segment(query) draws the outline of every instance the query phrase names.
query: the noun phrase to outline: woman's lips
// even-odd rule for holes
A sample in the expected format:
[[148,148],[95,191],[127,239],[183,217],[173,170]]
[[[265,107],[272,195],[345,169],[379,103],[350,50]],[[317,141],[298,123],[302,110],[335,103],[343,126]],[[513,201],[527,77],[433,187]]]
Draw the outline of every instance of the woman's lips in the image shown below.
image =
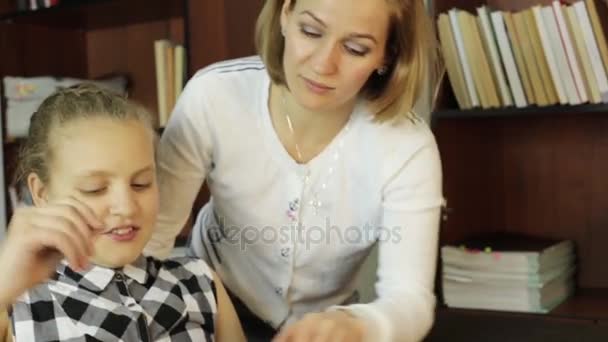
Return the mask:
[[334,89],[335,88],[325,85],[326,84],[316,82],[305,77],[302,77],[307,88],[312,92],[318,94],[324,94]]

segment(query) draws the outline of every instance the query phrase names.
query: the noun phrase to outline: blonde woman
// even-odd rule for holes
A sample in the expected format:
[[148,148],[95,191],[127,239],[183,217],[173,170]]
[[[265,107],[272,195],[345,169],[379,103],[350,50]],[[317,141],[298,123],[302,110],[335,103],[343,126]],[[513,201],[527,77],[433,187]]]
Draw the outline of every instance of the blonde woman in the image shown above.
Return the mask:
[[[159,169],[161,200],[159,224],[145,252],[161,257],[168,255],[203,182],[208,184],[212,200],[199,212],[190,241],[190,253],[203,258],[215,269],[233,298],[245,331],[251,341],[413,341],[422,339],[433,323],[435,299],[433,289],[440,207],[442,199],[440,158],[432,133],[412,109],[434,64],[435,36],[421,0],[267,0],[258,20],[256,38],[259,56],[221,62],[199,71],[189,82],[177,104],[160,142]],[[365,304],[356,304],[355,280],[363,260],[375,244],[379,246],[377,301]]]

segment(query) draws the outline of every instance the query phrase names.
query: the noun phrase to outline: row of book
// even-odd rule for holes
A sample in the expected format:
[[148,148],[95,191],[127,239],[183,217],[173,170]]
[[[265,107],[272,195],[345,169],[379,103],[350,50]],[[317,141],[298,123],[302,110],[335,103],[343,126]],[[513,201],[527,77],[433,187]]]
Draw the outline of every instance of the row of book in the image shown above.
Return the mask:
[[36,10],[40,9],[47,8],[58,5],[60,1],[61,0],[17,0],[17,8],[19,11]]
[[154,41],[156,79],[158,106],[158,120],[160,128],[165,126],[174,107],[177,99],[183,88],[186,76],[186,55],[185,48],[179,44],[175,44],[169,40],[164,39]]
[[575,286],[574,275],[576,269],[574,243],[568,239],[562,241],[516,234],[498,233],[491,233],[470,238],[459,244],[442,246],[441,251],[443,296],[446,306],[455,308],[478,309],[520,312],[547,313],[567,299],[574,291]]
[[608,13],[607,4],[591,0],[586,0],[567,5],[555,1],[549,6],[537,5],[519,12],[492,11],[486,6],[476,8],[477,16],[459,9],[453,9],[439,15],[437,22],[440,42],[449,80],[460,109],[469,109],[479,107],[485,109],[515,106],[519,108],[535,105],[539,106],[558,105],[576,105],[586,103],[608,103],[608,49],[603,24],[597,12]]

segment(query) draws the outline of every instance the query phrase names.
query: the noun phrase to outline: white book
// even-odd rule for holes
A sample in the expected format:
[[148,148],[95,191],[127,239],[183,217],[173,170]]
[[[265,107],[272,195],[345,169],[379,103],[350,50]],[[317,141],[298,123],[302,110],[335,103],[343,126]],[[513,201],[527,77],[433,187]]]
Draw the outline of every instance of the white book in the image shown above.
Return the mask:
[[589,101],[589,99],[583,79],[582,72],[579,67],[579,63],[578,63],[571,36],[567,26],[561,6],[560,1],[554,1],[552,4],[552,8],[561,39],[569,67],[573,76],[574,83],[576,87],[577,93],[581,103],[585,103]]
[[472,107],[480,107],[480,102],[475,86],[471,69],[468,60],[464,45],[464,42],[459,24],[458,15],[458,9],[451,9],[448,13],[450,20],[458,53],[459,58],[462,65],[463,72],[465,80],[466,86],[471,102]]
[[157,91],[158,113],[158,118],[159,124],[162,128],[167,123],[169,115],[168,110],[168,101],[171,100],[167,98],[167,87],[172,86],[172,80],[170,83],[168,79],[167,60],[166,51],[169,41],[167,40],[158,40],[154,42],[155,60],[156,81]]
[[522,83],[515,61],[508,36],[505,28],[504,19],[501,12],[497,11],[490,14],[494,31],[496,35],[496,38],[506,72],[510,87],[516,107],[522,108],[528,106],[526,99]]
[[[7,204],[5,194],[6,193],[5,188],[4,165],[4,148],[0,148],[0,165],[3,167],[0,167],[0,241],[3,241],[5,238],[7,230],[7,221],[6,214]],[[3,129],[3,120],[0,120],[0,133]],[[1,134],[0,137],[0,142],[4,147],[4,142]],[[2,107],[1,105],[2,101],[0,101],[0,113],[2,113]]]
[[601,99],[603,103],[608,103],[608,80],[601,58],[599,50],[590,21],[584,2],[577,2],[572,5],[578,19],[587,51],[590,58],[592,70],[599,89]]
[[548,36],[558,69],[558,75],[560,76],[569,104],[574,105],[581,104],[582,102],[578,95],[572,72],[569,67],[564,48],[562,43],[560,34],[552,7],[546,6],[541,9]]
[[489,53],[490,60],[496,79],[502,104],[504,106],[512,106],[513,104],[512,97],[508,86],[507,85],[499,53],[496,44],[496,40],[494,32],[490,23],[490,15],[487,6],[482,6],[477,8],[477,12],[481,23],[481,32],[486,44],[485,45]]
[[555,87],[558,98],[560,104],[567,104],[568,100],[563,83],[560,76],[560,72],[557,65],[548,33],[542,12],[540,6],[533,6],[532,10],[539,35],[545,59],[549,68],[551,79]]

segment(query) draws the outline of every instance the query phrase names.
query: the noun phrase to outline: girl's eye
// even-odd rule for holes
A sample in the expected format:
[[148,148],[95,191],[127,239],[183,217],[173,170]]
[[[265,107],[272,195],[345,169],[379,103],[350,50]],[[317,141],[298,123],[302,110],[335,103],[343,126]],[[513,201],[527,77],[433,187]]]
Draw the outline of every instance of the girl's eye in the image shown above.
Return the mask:
[[105,192],[106,188],[104,187],[100,188],[84,189],[82,189],[79,190],[82,194],[87,195],[99,195]]
[[316,38],[320,37],[321,35],[320,31],[314,29],[308,26],[303,25],[301,26],[300,27],[300,31],[305,35],[309,37]]
[[363,56],[367,54],[369,50],[369,49],[366,48],[356,44],[345,44],[345,49],[351,54],[355,56]]
[[152,183],[136,183],[132,184],[132,186],[134,189],[139,191],[144,190],[150,187]]

